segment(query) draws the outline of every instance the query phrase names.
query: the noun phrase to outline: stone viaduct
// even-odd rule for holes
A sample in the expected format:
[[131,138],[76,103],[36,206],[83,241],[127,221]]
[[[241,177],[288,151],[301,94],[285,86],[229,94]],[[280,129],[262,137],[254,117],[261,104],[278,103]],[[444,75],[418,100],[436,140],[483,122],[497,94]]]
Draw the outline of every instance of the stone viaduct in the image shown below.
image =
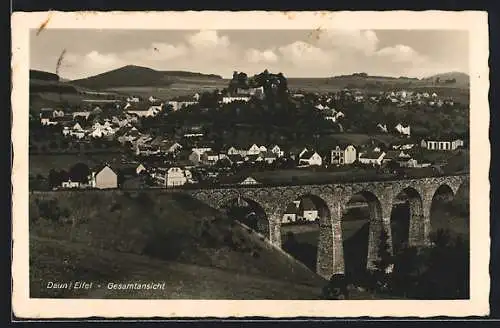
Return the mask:
[[368,204],[370,215],[367,267],[372,269],[377,258],[380,241],[381,229],[385,229],[389,237],[389,245],[391,245],[391,229],[390,222],[392,207],[396,197],[402,193],[405,194],[410,206],[408,241],[409,246],[424,246],[429,244],[429,234],[431,229],[430,214],[432,202],[438,188],[447,190],[450,195],[455,195],[462,183],[469,180],[469,174],[461,175],[431,177],[384,181],[375,181],[310,185],[265,186],[261,185],[219,187],[204,189],[189,189],[182,191],[217,209],[221,209],[232,200],[239,198],[246,200],[250,204],[256,205],[265,213],[268,220],[268,226],[262,231],[273,245],[281,248],[281,220],[289,203],[304,197],[309,197],[314,203],[319,213],[319,236],[316,272],[327,280],[334,274],[344,272],[343,242],[341,224],[342,217],[347,204],[354,195],[362,195]]

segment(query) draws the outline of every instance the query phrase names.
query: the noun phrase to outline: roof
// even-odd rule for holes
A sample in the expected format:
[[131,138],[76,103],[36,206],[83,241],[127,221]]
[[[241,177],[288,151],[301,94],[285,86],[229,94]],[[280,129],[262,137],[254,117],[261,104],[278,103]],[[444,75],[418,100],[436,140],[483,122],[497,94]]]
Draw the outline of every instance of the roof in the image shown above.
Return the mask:
[[244,160],[243,156],[242,156],[238,154],[233,154],[235,155],[228,155],[227,158],[231,161],[233,162],[242,161]]
[[302,154],[301,158],[304,159],[308,159],[312,157],[316,152],[311,150],[310,150],[306,151],[306,152]]
[[349,146],[352,146],[356,148],[356,146],[355,145],[350,143],[340,142],[341,143],[336,143],[331,147],[333,147],[332,150],[335,150],[336,147],[338,147],[343,150]]
[[97,173],[103,170],[106,166],[110,168],[113,172],[117,173],[117,170],[112,167],[108,164],[106,163],[102,163],[95,166],[92,171]]
[[306,197],[301,200],[299,208],[303,210],[316,210],[316,207],[311,199]]
[[360,158],[374,159],[378,159],[378,158],[385,153],[382,152],[369,151],[361,154],[360,153]]
[[267,151],[265,152],[261,152],[261,156],[267,159],[268,158],[276,158],[277,156],[276,154],[271,151]]
[[297,214],[298,210],[298,209],[295,203],[291,202],[293,203],[291,203],[287,206],[285,210],[285,214]]

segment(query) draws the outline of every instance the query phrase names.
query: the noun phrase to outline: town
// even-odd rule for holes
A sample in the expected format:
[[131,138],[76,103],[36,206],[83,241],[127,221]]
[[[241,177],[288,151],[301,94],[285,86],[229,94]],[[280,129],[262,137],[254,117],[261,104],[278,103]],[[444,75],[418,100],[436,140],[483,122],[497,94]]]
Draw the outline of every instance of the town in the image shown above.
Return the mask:
[[[76,163],[65,167],[56,167],[35,176],[30,175],[31,189],[53,190],[78,189],[199,188],[222,185],[271,185],[376,179],[386,179],[416,176],[433,176],[446,173],[458,173],[466,170],[463,159],[467,146],[466,134],[413,136],[411,122],[398,122],[393,119],[373,121],[366,131],[358,129],[354,134],[343,130],[350,125],[349,116],[365,106],[391,106],[413,108],[424,106],[450,112],[455,105],[453,99],[441,97],[431,89],[424,92],[415,92],[403,89],[374,93],[348,88],[324,94],[288,90],[286,78],[281,74],[273,74],[266,71],[249,79],[245,73],[235,72],[226,89],[172,99],[158,99],[152,96],[145,99],[132,95],[97,103],[86,103],[77,108],[60,107],[37,109],[38,115],[30,114],[30,154],[67,154],[74,156]],[[278,106],[284,103],[291,105],[308,120],[306,124],[321,126],[323,135],[314,134],[308,143],[289,137],[288,131],[264,136],[254,133],[239,139],[232,127],[220,126],[224,121],[205,124],[204,118],[224,114],[228,120],[260,111],[256,106],[269,106],[271,100]],[[81,154],[113,155],[111,159],[90,165],[77,161]],[[366,135],[365,140],[340,142],[328,137],[332,130],[334,136]],[[244,130],[244,125],[235,121]],[[197,115],[202,118],[192,120]]]
[[[466,33],[425,32],[422,36],[435,35],[442,41],[423,45],[409,32],[325,30],[315,46],[307,31],[217,31],[81,30],[63,31],[48,28],[30,39],[33,46],[29,78],[29,103],[28,156],[29,198],[30,297],[144,298],[167,299],[467,299],[469,295],[469,120],[471,108],[467,59],[444,66],[445,55],[428,64],[421,58],[449,42],[468,41]],[[166,289],[148,290],[106,289],[109,283],[129,281],[165,283]],[[93,283],[91,288],[46,288],[49,281]],[[69,49],[67,44],[82,39],[81,48]]]

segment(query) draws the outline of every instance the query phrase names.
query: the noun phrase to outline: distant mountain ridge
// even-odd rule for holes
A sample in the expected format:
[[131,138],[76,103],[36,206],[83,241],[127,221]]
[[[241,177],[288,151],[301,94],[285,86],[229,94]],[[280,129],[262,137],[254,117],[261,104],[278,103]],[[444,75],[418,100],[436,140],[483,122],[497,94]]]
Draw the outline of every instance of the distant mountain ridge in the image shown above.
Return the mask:
[[183,71],[160,71],[145,67],[132,65],[128,65],[123,67],[113,70],[82,79],[79,79],[71,81],[72,84],[94,89],[103,89],[117,87],[125,87],[151,85],[162,86],[168,86],[176,82],[176,80],[184,78],[212,79],[223,79],[220,75]]
[[470,78],[468,74],[461,72],[447,72],[445,73],[436,74],[434,75],[423,79],[421,80],[433,81],[438,83],[436,84],[454,83],[462,85],[468,85],[470,82]]
[[30,70],[29,72],[30,76],[30,80],[35,80],[54,81],[60,81],[60,77],[56,74],[54,73],[50,73],[45,71],[35,70]]

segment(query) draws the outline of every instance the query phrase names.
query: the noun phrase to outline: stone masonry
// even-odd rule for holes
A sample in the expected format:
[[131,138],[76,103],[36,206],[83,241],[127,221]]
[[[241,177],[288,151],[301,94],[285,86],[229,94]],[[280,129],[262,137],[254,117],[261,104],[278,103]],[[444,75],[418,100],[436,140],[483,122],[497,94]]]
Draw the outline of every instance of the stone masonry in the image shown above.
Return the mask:
[[346,205],[354,195],[361,194],[367,200],[370,211],[370,217],[367,267],[372,268],[377,258],[381,229],[385,228],[389,238],[389,246],[391,235],[390,220],[393,203],[396,196],[404,191],[410,202],[410,212],[408,244],[412,246],[423,246],[429,244],[430,223],[430,210],[434,194],[440,186],[448,186],[454,195],[463,182],[469,179],[468,175],[429,177],[416,179],[313,185],[275,186],[247,186],[225,187],[205,189],[188,189],[181,191],[216,208],[220,209],[230,201],[239,197],[250,200],[258,204],[266,214],[269,223],[267,231],[262,231],[273,245],[281,247],[281,219],[288,204],[297,199],[307,196],[313,198],[318,206],[320,222],[317,263],[317,273],[328,280],[334,274],[344,272],[344,258],[343,254],[341,220]]

